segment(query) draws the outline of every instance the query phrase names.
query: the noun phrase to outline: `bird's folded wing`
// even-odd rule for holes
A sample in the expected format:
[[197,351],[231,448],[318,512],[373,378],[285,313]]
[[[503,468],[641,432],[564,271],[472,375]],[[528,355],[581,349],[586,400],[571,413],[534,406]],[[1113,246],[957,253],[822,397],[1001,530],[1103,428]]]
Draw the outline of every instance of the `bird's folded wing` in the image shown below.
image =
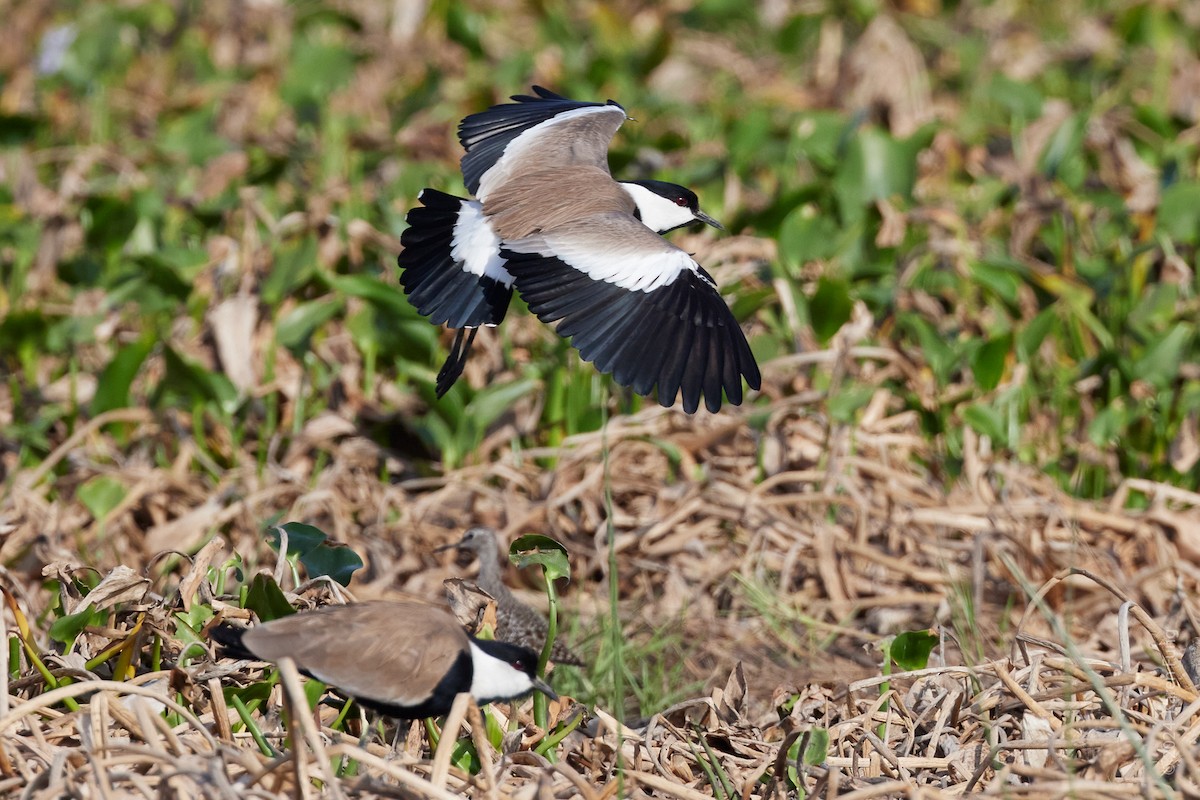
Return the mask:
[[612,137],[627,117],[620,105],[574,101],[535,86],[538,97],[514,96],[515,103],[497,105],[463,119],[459,126],[459,140],[466,152],[460,163],[465,184],[473,194],[484,200],[489,189],[504,182],[510,177],[542,168],[569,165],[597,166],[607,170],[607,151]]
[[284,656],[292,657],[301,671],[354,697],[401,706],[415,705],[428,699],[435,687],[469,644],[465,635],[450,615],[424,607],[414,612],[410,605],[378,602],[343,606],[328,606],[314,612],[302,612],[265,625],[249,628],[242,640],[258,658],[275,661]]
[[669,407],[681,391],[686,412],[696,411],[702,396],[709,411],[720,410],[722,392],[735,405],[742,401],[742,377],[754,390],[760,386],[760,374],[743,333],[710,277],[686,254],[627,214],[602,215],[534,237],[507,243],[503,253],[521,295],[530,309],[544,322],[559,322],[558,333],[569,338],[581,357],[635,392],[646,395],[656,386],[658,403]]

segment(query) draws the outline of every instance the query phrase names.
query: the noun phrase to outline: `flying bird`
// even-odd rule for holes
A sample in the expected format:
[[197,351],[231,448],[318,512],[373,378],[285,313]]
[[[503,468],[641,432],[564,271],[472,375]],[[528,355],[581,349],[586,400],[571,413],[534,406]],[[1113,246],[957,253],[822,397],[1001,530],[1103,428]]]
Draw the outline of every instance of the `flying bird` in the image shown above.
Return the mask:
[[442,397],[460,375],[479,327],[497,326],[505,316],[514,288],[541,322],[554,323],[586,362],[642,396],[655,392],[659,404],[670,408],[680,395],[686,412],[696,411],[702,398],[709,412],[719,411],[723,396],[735,406],[743,400],[742,380],[752,389],[760,388],[760,372],[741,328],[717,290],[714,280],[690,255],[660,235],[694,221],[722,227],[700,209],[694,191],[665,181],[614,181],[607,164],[608,144],[628,115],[620,104],[575,101],[534,85],[534,96],[522,95],[461,120],[457,134],[465,152],[460,163],[464,181],[474,200],[424,188],[401,237],[400,281],[414,308],[434,324],[458,329],[448,358],[437,377],[437,396]]

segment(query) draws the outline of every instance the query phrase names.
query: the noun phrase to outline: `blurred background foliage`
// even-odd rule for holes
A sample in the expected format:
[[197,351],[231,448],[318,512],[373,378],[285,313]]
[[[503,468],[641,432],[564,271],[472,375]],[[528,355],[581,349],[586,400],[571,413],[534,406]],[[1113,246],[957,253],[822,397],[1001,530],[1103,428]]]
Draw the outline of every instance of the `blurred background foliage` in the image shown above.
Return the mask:
[[[1200,238],[1197,119],[1200,115],[1200,4],[1189,2],[750,2],[553,2],[133,0],[119,3],[0,1],[0,461],[4,482],[40,463],[87,418],[132,406],[163,414],[197,446],[196,469],[214,476],[251,458],[262,469],[331,412],[393,451],[400,474],[426,475],[506,449],[550,445],[603,424],[607,385],[562,342],[516,308],[447,398],[434,403],[432,385],[447,339],[413,312],[399,289],[394,265],[406,212],[423,186],[462,193],[454,128],[461,117],[538,83],[576,99],[618,99],[634,118],[614,140],[610,162],[617,177],[658,177],[691,185],[731,235],[675,234],[717,277],[766,372],[760,406],[812,389],[826,393],[829,419],[853,424],[879,388],[923,421],[935,472],[957,473],[965,428],[986,437],[992,449],[1051,473],[1069,492],[1100,498],[1130,474],[1197,488],[1200,482],[1196,251]],[[874,345],[845,375],[814,367],[806,352]],[[180,451],[164,439],[120,444],[166,466]],[[74,486],[102,511],[121,501],[109,483]],[[616,392],[614,413],[634,412],[649,401]],[[519,435],[489,440],[503,421]]]

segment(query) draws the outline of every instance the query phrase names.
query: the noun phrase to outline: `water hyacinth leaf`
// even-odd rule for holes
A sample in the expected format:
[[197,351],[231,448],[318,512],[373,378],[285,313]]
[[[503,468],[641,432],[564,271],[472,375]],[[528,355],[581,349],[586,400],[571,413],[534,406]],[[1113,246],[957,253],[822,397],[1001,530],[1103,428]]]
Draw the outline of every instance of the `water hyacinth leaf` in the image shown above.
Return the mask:
[[[302,523],[292,522],[281,526],[288,534],[288,553],[298,558],[310,578],[329,577],[344,586],[349,585],[353,573],[364,566],[363,561],[352,549],[340,543],[329,539],[327,535],[316,527]],[[267,534],[271,547],[278,551],[281,538],[277,530],[273,529]]]
[[536,563],[542,567],[548,580],[552,581],[561,578],[570,578],[569,556],[566,547],[553,538],[539,534],[526,534],[515,539],[510,545],[509,554],[511,562],[521,570]]
[[291,522],[269,529],[267,536],[269,545],[278,553],[282,539],[279,529],[287,533],[287,551],[288,555],[300,556],[318,547],[328,540],[328,535],[315,526],[297,522]]
[[928,666],[930,654],[939,641],[938,637],[927,630],[906,632],[896,635],[889,649],[890,656],[897,666],[904,671],[912,671],[922,669]]
[[123,501],[127,494],[126,486],[115,478],[107,475],[99,475],[83,483],[77,490],[77,497],[89,511],[96,520],[102,520]]

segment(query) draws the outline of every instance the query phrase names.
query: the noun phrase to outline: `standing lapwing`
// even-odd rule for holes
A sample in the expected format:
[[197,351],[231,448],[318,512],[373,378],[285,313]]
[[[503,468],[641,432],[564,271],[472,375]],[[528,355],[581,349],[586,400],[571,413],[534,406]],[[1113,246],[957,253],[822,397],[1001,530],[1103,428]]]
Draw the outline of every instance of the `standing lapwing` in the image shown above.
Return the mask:
[[328,606],[245,628],[224,622],[211,630],[210,637],[221,645],[226,656],[271,661],[291,656],[300,671],[345,693],[365,706],[398,719],[416,719],[447,714],[457,693],[468,692],[481,704],[518,698],[537,690],[556,700],[555,692],[535,674],[538,657],[527,648],[504,642],[471,638],[448,611],[421,603],[401,601],[378,601],[355,604]]
[[[548,622],[540,613],[514,596],[502,579],[496,535],[490,528],[476,527],[467,530],[459,541],[436,548],[437,552],[453,549],[475,553],[479,563],[479,571],[475,582],[496,601],[497,639],[527,647],[540,654],[548,634]],[[560,641],[556,639],[551,648],[551,660],[558,664],[583,666],[584,662]]]
[[570,340],[583,359],[642,396],[656,390],[658,403],[670,407],[681,393],[685,411],[693,413],[702,398],[710,412],[719,411],[723,393],[733,405],[742,403],[742,379],[754,390],[760,387],[760,373],[741,328],[720,295],[711,276],[688,254],[659,234],[697,221],[722,227],[699,209],[696,195],[684,187],[659,181],[615,182],[606,164],[609,142],[628,115],[620,104],[574,101],[534,85],[535,96],[516,95],[513,101],[464,118],[459,126],[464,181],[475,201],[425,188],[418,197],[422,204],[409,212],[400,255],[401,283],[415,308],[433,323],[459,329],[447,360],[438,375],[436,391],[440,398],[460,375],[478,328],[500,324],[516,287],[532,312]]

